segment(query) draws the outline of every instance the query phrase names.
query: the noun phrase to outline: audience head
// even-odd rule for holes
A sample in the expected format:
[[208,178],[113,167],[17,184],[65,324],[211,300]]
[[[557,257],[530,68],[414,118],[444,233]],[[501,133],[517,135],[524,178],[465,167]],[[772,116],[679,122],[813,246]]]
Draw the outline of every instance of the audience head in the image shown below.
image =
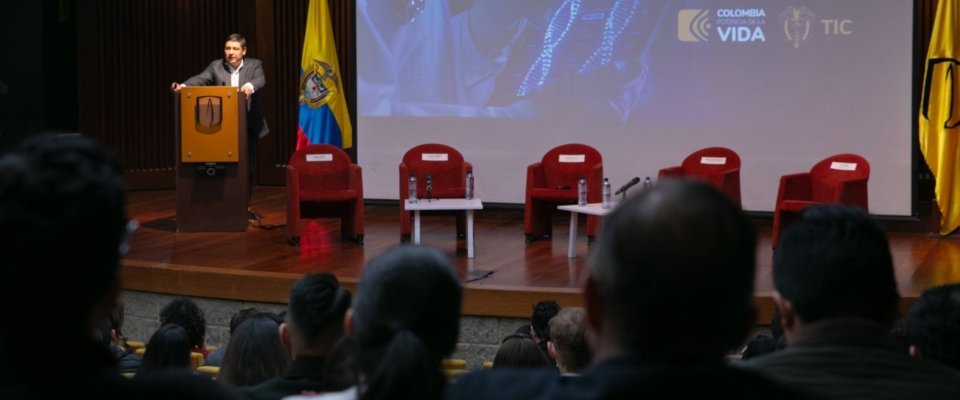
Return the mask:
[[386,251],[370,261],[363,272],[351,310],[347,316],[347,333],[356,341],[358,365],[365,379],[361,386],[361,399],[402,398],[435,399],[440,397],[446,380],[442,372],[442,359],[453,352],[458,336],[462,290],[458,276],[448,258],[437,250],[422,246],[401,246]]
[[576,373],[582,370],[591,362],[592,354],[586,339],[586,332],[585,309],[578,307],[563,308],[549,323],[551,336],[547,346],[561,373]]
[[204,345],[204,341],[206,329],[206,321],[203,311],[191,300],[187,298],[176,298],[162,308],[160,315],[160,320],[161,324],[177,324],[185,329],[192,347],[202,348]]
[[14,150],[0,158],[0,252],[4,257],[0,280],[0,297],[4,304],[14,304],[36,296],[37,285],[42,282],[44,292],[57,294],[60,300],[48,310],[38,309],[23,315],[17,329],[5,329],[1,336],[25,336],[35,340],[40,335],[69,335],[88,337],[97,325],[108,316],[119,293],[119,261],[127,233],[128,222],[124,213],[125,193],[121,166],[115,157],[103,146],[83,136],[36,135],[26,139]]
[[854,318],[869,320],[891,327],[896,316],[899,297],[896,285],[892,260],[886,235],[877,222],[862,209],[844,205],[833,204],[812,207],[805,210],[797,221],[793,222],[781,238],[775,251],[773,269],[775,297],[788,340],[793,329],[801,325],[829,319]]
[[146,374],[173,369],[190,369],[190,352],[191,348],[186,331],[181,327],[175,324],[165,324],[160,327],[151,337],[147,344],[146,350],[143,356],[142,362],[135,376],[142,376]]
[[538,368],[551,366],[551,361],[538,345],[529,336],[520,334],[512,334],[503,340],[493,360],[493,368],[514,367],[529,367]]
[[276,314],[264,312],[253,315],[243,321],[231,336],[227,346],[221,366],[219,380],[223,383],[237,387],[254,386],[267,380],[281,376],[291,366],[291,358],[286,348],[282,346],[279,336],[279,327],[282,322]]
[[251,307],[238,310],[232,315],[229,324],[229,332],[231,336],[232,336],[236,329],[242,322],[256,314],[261,313],[255,307]]
[[340,285],[336,277],[328,273],[314,273],[305,276],[295,283],[291,290],[286,321],[281,327],[281,339],[293,352],[294,357],[307,355],[321,357],[326,355],[332,345],[342,336],[344,315],[350,306],[351,294]]
[[640,193],[629,197],[604,219],[604,226],[591,261],[591,272],[584,292],[588,325],[596,341],[594,349],[598,356],[639,355],[649,359],[680,360],[718,360],[741,343],[753,322],[753,285],[755,266],[756,235],[750,222],[736,205],[710,185],[701,182],[667,179]]
[[924,292],[904,319],[903,326],[910,352],[915,356],[938,361],[956,368],[960,369],[960,284],[950,284],[929,289]]
[[549,321],[560,311],[560,305],[553,300],[544,300],[539,302],[534,306],[531,318],[531,329],[530,336],[537,342],[550,340],[550,332]]

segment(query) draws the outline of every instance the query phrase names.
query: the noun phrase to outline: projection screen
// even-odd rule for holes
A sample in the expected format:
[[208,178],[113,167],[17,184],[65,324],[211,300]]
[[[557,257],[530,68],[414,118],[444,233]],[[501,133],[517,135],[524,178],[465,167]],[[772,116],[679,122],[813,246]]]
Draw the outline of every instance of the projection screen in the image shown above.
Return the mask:
[[849,152],[862,155],[870,162],[869,203],[872,214],[905,216],[911,214],[911,101],[912,1],[861,0],[687,0],[357,0],[358,115],[358,159],[364,170],[364,194],[371,199],[398,199],[398,164],[406,150],[421,143],[442,143],[458,148],[475,169],[477,196],[486,202],[523,203],[526,168],[551,148],[564,143],[585,143],[602,153],[605,173],[615,188],[636,176],[655,179],[659,169],[676,165],[696,149],[720,145],[736,151],[742,160],[741,180],[743,208],[750,211],[773,211],[780,175],[808,171],[814,163],[830,155]]

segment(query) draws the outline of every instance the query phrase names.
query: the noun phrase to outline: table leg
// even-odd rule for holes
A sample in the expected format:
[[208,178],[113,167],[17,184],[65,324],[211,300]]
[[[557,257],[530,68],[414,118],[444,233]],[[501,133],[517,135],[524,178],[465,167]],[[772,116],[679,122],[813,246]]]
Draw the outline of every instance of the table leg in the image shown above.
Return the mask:
[[414,226],[413,239],[413,243],[419,245],[420,243],[421,219],[421,214],[420,210],[414,210]]
[[568,258],[576,258],[576,242],[578,219],[578,212],[570,212],[570,228],[568,248]]
[[468,258],[474,258],[474,222],[473,217],[474,213],[473,210],[466,210],[466,218],[467,230],[466,234],[467,246],[467,254]]

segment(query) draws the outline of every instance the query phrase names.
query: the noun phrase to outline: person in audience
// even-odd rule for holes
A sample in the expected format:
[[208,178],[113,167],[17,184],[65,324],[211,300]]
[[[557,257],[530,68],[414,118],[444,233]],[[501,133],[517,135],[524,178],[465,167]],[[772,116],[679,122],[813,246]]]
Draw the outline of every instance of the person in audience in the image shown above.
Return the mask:
[[754,321],[753,286],[755,268],[756,236],[751,222],[734,203],[707,183],[667,179],[623,201],[605,218],[603,228],[590,258],[590,272],[583,291],[588,335],[597,362],[578,377],[570,379],[551,371],[490,370],[462,375],[448,392],[448,399],[490,399],[567,398],[571,399],[724,397],[737,399],[804,398],[802,394],[755,373],[726,365],[724,360],[727,353],[741,344]]
[[227,346],[219,374],[219,381],[225,384],[240,387],[254,386],[280,376],[289,369],[291,362],[290,354],[282,345],[279,332],[282,321],[275,313],[263,312],[249,317],[241,323],[231,337]]
[[560,308],[559,304],[553,300],[542,300],[534,305],[529,325],[518,328],[517,333],[529,335],[545,354],[549,356],[547,348],[547,343],[550,339],[550,334],[549,321],[559,312]]
[[586,331],[585,310],[580,307],[567,307],[561,309],[559,313],[549,321],[550,333],[550,339],[548,343],[548,350],[561,374],[577,374],[591,362],[592,354],[586,339]]
[[780,314],[787,341],[787,349],[745,362],[744,366],[761,371],[783,382],[810,390],[831,398],[854,399],[960,398],[960,373],[938,363],[913,359],[897,345],[890,332],[897,315],[899,297],[887,236],[877,222],[863,210],[845,205],[824,205],[806,209],[783,235],[774,254],[773,275],[775,291],[772,296]]
[[167,324],[161,326],[151,337],[147,344],[142,363],[136,373],[135,377],[142,377],[160,371],[175,369],[190,370],[190,358],[191,347],[186,330],[178,325],[174,324]]
[[[0,254],[4,255],[0,268],[0,299],[7,305],[20,304],[26,299],[48,296],[46,301],[32,302],[29,312],[18,314],[16,329],[0,329],[0,399],[39,399],[95,398],[101,400],[140,399],[234,399],[236,395],[208,379],[185,372],[162,373],[133,381],[121,376],[107,347],[95,341],[91,334],[96,324],[105,320],[116,305],[120,290],[120,262],[133,226],[125,215],[125,192],[121,165],[106,148],[83,136],[34,135],[0,158]],[[51,360],[55,360],[56,369],[51,369]],[[57,344],[37,346],[30,343]]]
[[135,373],[142,363],[142,357],[134,353],[133,349],[127,344],[127,339],[123,334],[122,330],[124,318],[124,306],[122,301],[118,298],[117,303],[107,321],[110,329],[109,335],[110,339],[111,350],[115,358],[119,372],[124,373]]
[[493,368],[517,367],[530,368],[548,368],[552,366],[552,362],[534,341],[529,336],[515,333],[504,338],[493,360]]
[[[232,315],[229,324],[229,333],[231,338],[238,325],[251,316],[260,312],[254,307],[252,307],[239,310]],[[221,366],[224,355],[226,350],[226,346],[221,346],[211,352],[204,358],[203,366]]]
[[954,283],[926,289],[903,320],[902,328],[905,334],[909,353],[912,357],[937,361],[960,370],[960,284]]
[[[347,311],[344,323],[345,335],[353,338],[357,347],[356,358],[360,373],[360,384],[346,391],[330,393],[319,399],[408,399],[435,400],[441,398],[446,382],[442,367],[442,359],[449,356],[455,348],[459,331],[462,288],[457,274],[449,259],[437,250],[428,247],[407,245],[390,249],[371,260],[364,269],[351,309]],[[306,396],[292,396],[290,400],[304,399]]]
[[173,323],[183,327],[187,333],[192,347],[191,351],[203,354],[205,358],[209,353],[204,343],[206,330],[206,321],[203,311],[191,299],[185,298],[176,298],[162,308],[159,316],[161,325]]
[[336,277],[329,273],[311,273],[298,280],[291,289],[285,321],[279,327],[280,342],[290,351],[294,362],[282,376],[268,380],[258,385],[241,389],[241,393],[251,400],[277,400],[290,395],[300,394],[305,391],[318,392],[328,391],[324,376],[325,358],[336,341],[343,336],[343,318],[350,305],[351,297],[350,293],[341,287]]

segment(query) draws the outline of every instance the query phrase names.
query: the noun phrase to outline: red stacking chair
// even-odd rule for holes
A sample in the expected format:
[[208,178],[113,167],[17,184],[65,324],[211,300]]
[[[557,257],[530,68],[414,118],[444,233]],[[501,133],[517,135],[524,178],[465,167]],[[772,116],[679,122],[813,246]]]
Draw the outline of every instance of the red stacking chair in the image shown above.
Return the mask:
[[361,167],[352,163],[348,155],[338,147],[324,144],[316,144],[300,148],[291,156],[287,168],[287,188],[288,192],[287,225],[290,241],[298,244],[300,235],[300,219],[305,218],[341,218],[341,235],[362,245],[364,233],[364,211]]
[[741,162],[739,156],[732,150],[721,147],[710,147],[696,151],[685,158],[680,166],[664,168],[659,171],[659,177],[693,178],[707,181],[724,193],[739,206],[741,202],[740,179]]
[[[540,237],[552,235],[552,217],[558,205],[576,203],[578,199],[578,182],[580,177],[586,178],[587,184],[588,202],[600,202],[603,174],[602,157],[596,149],[582,144],[564,144],[548,151],[541,160],[528,166],[527,170],[524,226],[526,238],[529,242]],[[596,233],[598,220],[596,216],[587,216],[587,235],[591,241]]]
[[[408,183],[410,176],[417,176],[417,197],[421,199],[430,198],[465,198],[465,182],[467,173],[472,171],[472,165],[465,161],[461,153],[452,147],[441,144],[423,144],[412,148],[405,153],[399,167],[399,191],[401,222],[401,237],[406,238],[411,234],[411,212],[406,210],[406,201],[408,197]],[[465,211],[456,211],[456,229],[458,237],[465,237],[466,227]],[[431,182],[430,194],[427,193],[427,179],[429,175]]]
[[856,206],[868,211],[868,200],[867,185],[870,173],[870,165],[863,157],[853,154],[838,154],[826,158],[814,165],[810,172],[785,175],[781,177],[774,217],[772,233],[772,246],[776,247],[779,237],[788,226],[805,208],[819,204],[840,203]]

